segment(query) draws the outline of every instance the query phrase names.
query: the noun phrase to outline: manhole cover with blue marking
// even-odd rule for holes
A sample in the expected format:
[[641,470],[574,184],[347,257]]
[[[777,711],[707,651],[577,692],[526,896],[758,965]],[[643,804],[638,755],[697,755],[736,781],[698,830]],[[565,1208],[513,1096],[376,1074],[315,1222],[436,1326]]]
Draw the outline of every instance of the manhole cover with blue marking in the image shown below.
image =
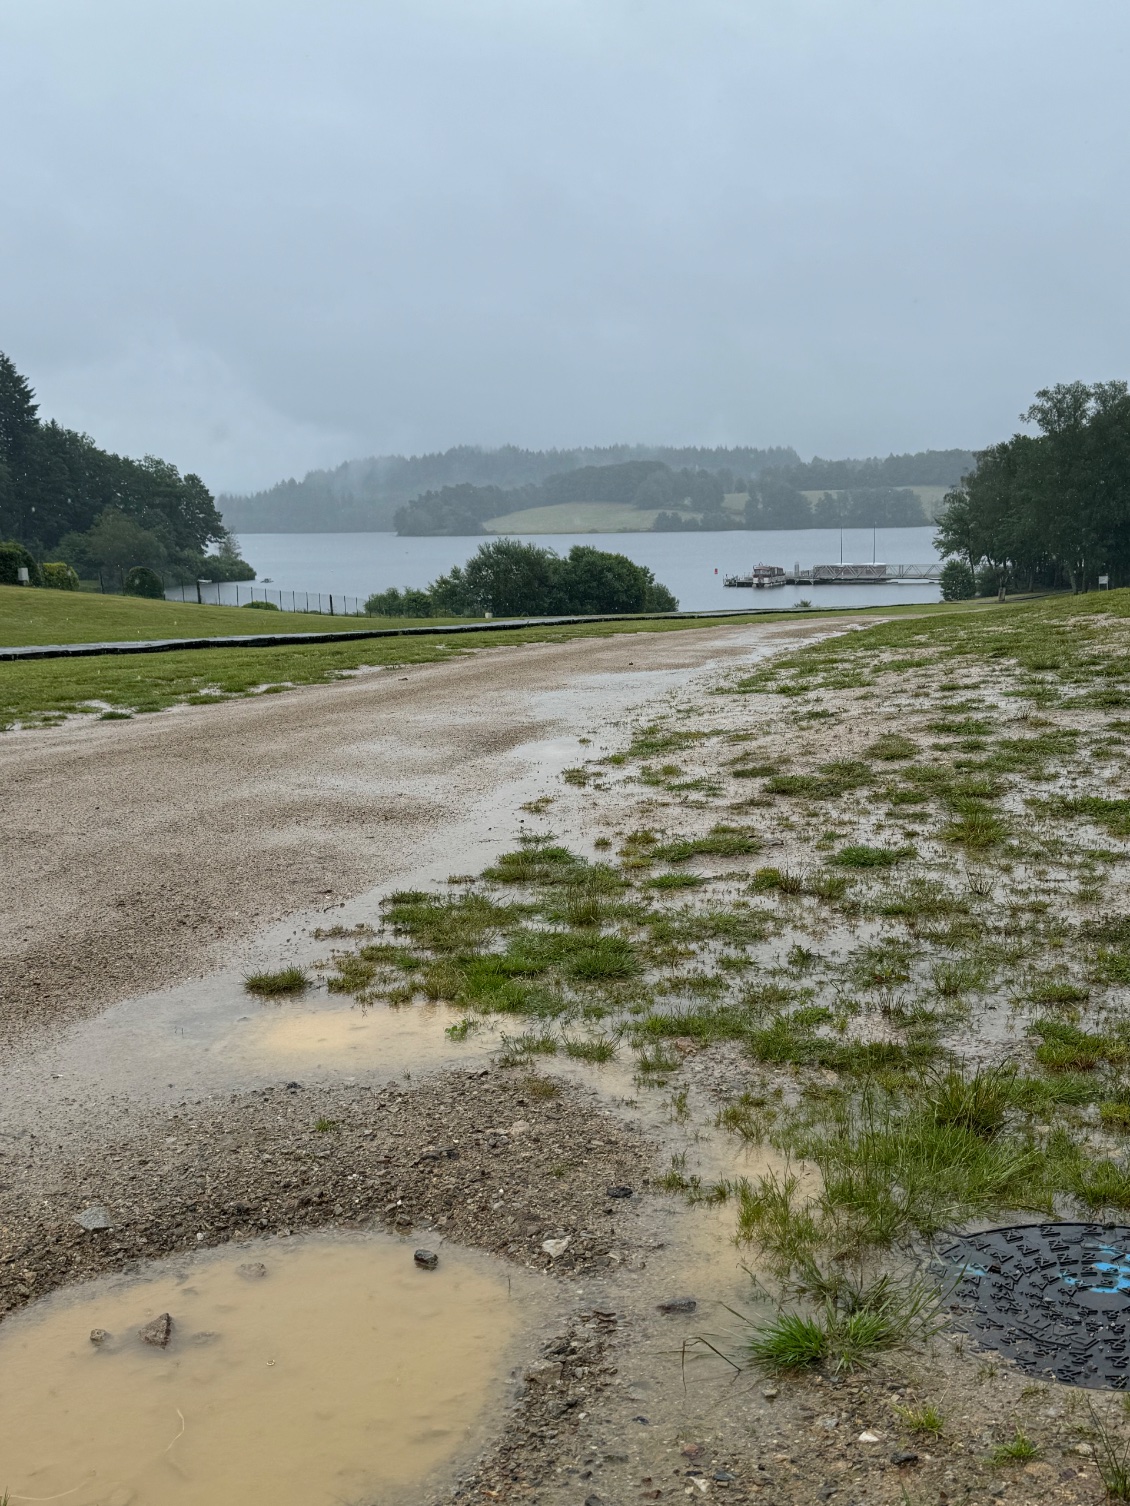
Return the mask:
[[940,1265],[934,1269],[948,1281],[947,1306],[956,1324],[982,1345],[1014,1360],[1026,1372],[1080,1387],[1126,1389],[1130,1384],[1130,1227],[1077,1223],[1054,1223],[1002,1228],[964,1236],[938,1250]]

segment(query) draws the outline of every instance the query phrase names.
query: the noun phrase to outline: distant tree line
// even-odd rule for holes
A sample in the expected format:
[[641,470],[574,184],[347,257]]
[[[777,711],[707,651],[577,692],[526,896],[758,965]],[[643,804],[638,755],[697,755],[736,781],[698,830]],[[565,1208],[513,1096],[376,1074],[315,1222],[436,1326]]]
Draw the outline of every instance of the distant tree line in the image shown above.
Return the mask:
[[915,491],[903,488],[854,488],[837,492],[824,492],[812,499],[782,476],[773,474],[759,482],[749,482],[745,506],[739,513],[720,507],[697,514],[660,512],[652,524],[653,531],[717,531],[725,529],[765,530],[794,530],[814,528],[856,528],[921,526],[930,521]]
[[947,495],[935,543],[948,560],[943,572],[943,593],[949,600],[978,593],[1004,595],[1006,590],[1066,587],[1078,592],[1095,586],[1100,575],[1108,575],[1111,585],[1130,585],[1130,395],[1124,380],[1087,384],[1076,382],[1042,389],[1021,419],[1039,429],[1038,435],[1017,434],[978,453],[969,472]]
[[40,418],[32,388],[7,356],[0,352],[0,538],[16,542],[40,564],[50,555],[77,568],[79,574],[89,576],[102,569],[121,574],[136,566],[180,580],[205,575],[212,579],[250,579],[255,574],[241,559],[211,494],[197,475],[181,475],[175,466],[151,456],[137,462],[102,450],[87,436]]
[[[312,470],[302,480],[288,479],[249,496],[222,495],[219,500],[225,517],[236,531],[256,532],[392,530],[396,511],[416,498],[448,488],[493,488],[510,493],[586,467],[611,467],[635,461],[658,461],[671,468],[701,471],[729,470],[736,475],[756,475],[766,468],[797,465],[800,459],[791,448],[720,447],[716,448],[617,445],[571,449],[527,450],[511,445],[493,449],[465,446],[419,456],[383,456],[347,462],[331,470]],[[502,511],[516,510],[512,497]]]
[[678,601],[666,587],[656,581],[652,572],[623,555],[575,545],[564,558],[549,549],[510,539],[498,539],[482,545],[464,567],[457,566],[424,589],[392,589],[370,596],[364,609],[371,615],[402,617],[455,616],[593,615],[677,611]]
[[[898,456],[887,462],[815,462],[786,469],[767,468],[757,477],[743,477],[728,469],[674,469],[659,461],[635,461],[600,467],[580,467],[533,485],[508,489],[462,484],[428,492],[396,511],[394,522],[399,535],[470,535],[484,532],[487,521],[520,511],[566,503],[608,503],[655,511],[654,531],[688,531],[738,529],[798,529],[820,527],[920,526],[930,521],[916,493],[905,486],[857,485],[811,497],[805,490],[813,466],[839,480],[850,474],[870,480],[913,471],[912,457]],[[973,463],[970,452],[946,452],[946,466],[938,465],[934,453],[926,452],[920,470],[927,475],[947,474],[949,484],[959,478],[958,463]],[[740,507],[725,506],[727,496],[746,499]]]

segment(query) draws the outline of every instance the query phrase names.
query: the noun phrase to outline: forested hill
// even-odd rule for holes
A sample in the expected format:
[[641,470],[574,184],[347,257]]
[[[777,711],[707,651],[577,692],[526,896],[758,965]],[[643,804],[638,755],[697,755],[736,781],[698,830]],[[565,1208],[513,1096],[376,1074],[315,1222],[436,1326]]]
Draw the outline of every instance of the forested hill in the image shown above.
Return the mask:
[[291,479],[249,496],[223,495],[218,500],[229,527],[244,532],[319,532],[392,530],[397,509],[425,493],[462,485],[513,490],[539,484],[554,476],[589,467],[655,460],[675,469],[726,470],[745,476],[758,475],[768,468],[796,466],[800,459],[792,448],[710,448],[617,445],[566,450],[527,450],[512,446],[492,449],[464,446],[426,455],[377,457],[347,462],[333,470],[310,471],[302,481]]
[[588,466],[548,477],[541,484],[505,489],[496,486],[454,485],[425,493],[395,512],[396,531],[402,535],[472,535],[491,532],[520,534],[655,531],[716,531],[730,529],[799,529],[815,527],[921,526],[933,520],[945,491],[975,464],[970,452],[954,451],[889,457],[885,460],[797,462],[790,466],[763,467],[758,473],[743,476],[728,468],[673,468],[657,460],[637,460],[614,465]]
[[880,488],[926,486],[954,486],[975,467],[976,455],[969,450],[951,449],[893,455],[884,458],[829,460],[816,457],[810,462],[799,464],[787,474],[788,481],[801,491],[818,491],[848,488]]
[[[416,457],[380,457],[348,462],[333,470],[312,471],[301,481],[292,479],[250,496],[224,495],[219,500],[229,526],[247,532],[323,532],[396,530],[405,534],[481,534],[490,520],[520,514],[515,532],[724,527],[805,527],[839,521],[864,525],[927,521],[943,489],[957,484],[976,462],[967,450],[929,451],[881,458],[801,461],[793,449],[622,446],[533,452],[508,445],[495,451],[468,446]],[[934,490],[932,500],[912,488]]]

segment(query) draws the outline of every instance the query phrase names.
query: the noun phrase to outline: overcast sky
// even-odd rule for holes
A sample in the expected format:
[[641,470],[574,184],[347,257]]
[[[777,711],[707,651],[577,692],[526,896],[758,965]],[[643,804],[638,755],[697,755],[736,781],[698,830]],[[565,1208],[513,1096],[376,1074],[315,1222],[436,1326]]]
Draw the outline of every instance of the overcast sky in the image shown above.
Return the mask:
[[44,412],[127,454],[159,453],[221,490],[250,488],[354,456],[470,443],[542,446],[622,441],[777,445],[834,456],[984,443],[1012,432],[1035,387],[1056,381],[1130,376],[1128,0],[378,0],[0,0],[0,345],[36,386]]

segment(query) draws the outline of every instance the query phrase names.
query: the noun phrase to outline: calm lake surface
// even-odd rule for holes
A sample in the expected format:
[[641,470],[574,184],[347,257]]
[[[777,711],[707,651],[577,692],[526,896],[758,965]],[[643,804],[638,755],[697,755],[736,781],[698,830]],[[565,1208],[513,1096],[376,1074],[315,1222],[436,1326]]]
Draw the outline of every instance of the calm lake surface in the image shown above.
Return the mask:
[[[563,554],[576,543],[620,553],[649,568],[675,594],[684,610],[786,606],[805,596],[818,604],[846,606],[936,601],[940,594],[936,585],[786,587],[765,591],[726,589],[722,583],[724,574],[745,574],[758,562],[786,567],[878,560],[887,564],[925,564],[937,561],[933,526],[844,531],[834,530],[679,533],[645,533],[518,536]],[[401,538],[391,533],[240,534],[242,554],[256,569],[259,581],[287,591],[330,592],[363,598],[390,587],[424,587],[454,565],[463,565],[484,540],[483,536]],[[223,600],[235,600],[233,586],[223,588]]]

